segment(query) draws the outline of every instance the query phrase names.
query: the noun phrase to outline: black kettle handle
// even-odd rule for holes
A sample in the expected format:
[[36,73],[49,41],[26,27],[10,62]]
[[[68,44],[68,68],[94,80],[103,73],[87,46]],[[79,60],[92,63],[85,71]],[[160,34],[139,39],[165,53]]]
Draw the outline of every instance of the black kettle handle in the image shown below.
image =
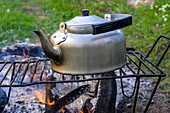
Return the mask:
[[130,15],[126,16],[120,19],[112,21],[106,23],[98,24],[94,24],[92,25],[93,29],[93,34],[92,32],[93,35],[107,32],[122,28],[128,26],[132,24],[132,17],[133,16]]

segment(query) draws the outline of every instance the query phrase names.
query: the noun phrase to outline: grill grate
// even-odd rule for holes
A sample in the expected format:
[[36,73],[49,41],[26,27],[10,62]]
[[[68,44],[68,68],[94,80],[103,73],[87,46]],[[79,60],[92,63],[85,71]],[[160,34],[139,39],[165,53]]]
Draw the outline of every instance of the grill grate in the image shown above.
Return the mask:
[[[158,79],[154,89],[149,100],[145,110],[144,112],[146,112],[149,106],[157,88],[162,77],[164,77],[167,75],[158,67],[168,50],[170,46],[170,41],[169,43],[163,54],[156,65],[153,63],[147,58],[159,40],[159,39],[164,38],[170,40],[168,37],[161,35],[156,41],[149,52],[146,56],[140,52],[132,51],[127,51],[127,59],[128,63],[123,67],[119,69],[115,70],[111,73],[114,73],[118,76],[111,76],[103,77],[99,76],[102,74],[86,75],[69,75],[59,74],[53,71],[52,72],[53,76],[57,76],[57,79],[54,81],[48,81],[45,79],[43,79],[43,77],[48,76],[47,73],[50,68],[50,60],[46,58],[37,59],[26,61],[0,61],[0,74],[3,74],[2,78],[0,78],[0,87],[9,87],[8,97],[8,101],[9,100],[11,89],[11,87],[22,87],[39,84],[54,83],[65,83],[91,81],[95,80],[112,79],[120,79],[122,92],[125,97],[131,98],[135,93],[135,98],[133,112],[135,112],[136,103],[139,90],[140,80],[141,77],[157,77]],[[132,95],[127,95],[124,93],[123,84],[123,78],[127,78],[130,77],[135,77],[136,79]],[[7,79],[11,82],[5,83],[7,82],[3,82]],[[128,70],[132,73],[128,73],[128,72],[124,70]]]
[[[124,68],[115,70],[115,72],[117,76],[97,77],[98,75],[70,75],[58,74],[59,78],[62,78],[59,80],[53,81],[49,81],[43,80],[43,78],[45,71],[47,71],[50,64],[49,59],[39,59],[31,61],[24,61],[18,62],[20,61],[14,62],[0,62],[1,66],[0,72],[2,72],[5,67],[8,66],[5,73],[4,72],[3,77],[0,81],[0,87],[21,87],[33,85],[37,84],[54,83],[59,83],[76,82],[80,82],[96,80],[109,79],[125,78],[130,77],[163,77],[167,75],[157,66],[150,61],[140,52],[128,51],[127,54],[130,63],[127,63],[124,67]],[[28,74],[27,73],[31,74],[27,71],[32,69],[32,65],[34,66],[33,71],[30,78],[31,78],[29,82],[23,82]],[[39,73],[40,76],[33,81],[34,78],[37,71],[37,69],[40,64],[38,63],[41,63],[41,70],[39,69],[38,71],[42,73]],[[7,84],[3,84],[3,82],[6,78],[10,78],[10,82]],[[132,74],[126,73],[123,69],[125,68],[128,70],[134,74]],[[137,71],[130,66],[131,65],[133,65],[137,67],[139,71],[135,72]],[[73,77],[79,79],[72,80]],[[66,80],[66,75],[69,79]],[[8,73],[10,72],[11,69],[12,71],[12,73]],[[133,59],[137,59],[139,61],[137,61]],[[22,71],[24,73],[18,73]],[[53,71],[53,74],[57,73]],[[25,67],[25,69],[21,69],[24,67]],[[74,76],[72,77],[68,77],[69,76]],[[119,70],[119,72],[116,71]],[[82,76],[84,77],[79,77]],[[43,63],[43,67],[42,65]],[[140,72],[141,70],[141,74]]]

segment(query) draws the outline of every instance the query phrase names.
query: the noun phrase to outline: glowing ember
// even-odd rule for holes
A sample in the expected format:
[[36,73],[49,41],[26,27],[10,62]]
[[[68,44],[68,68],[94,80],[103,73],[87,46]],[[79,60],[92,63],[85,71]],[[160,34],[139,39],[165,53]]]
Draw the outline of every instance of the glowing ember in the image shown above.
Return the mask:
[[43,93],[40,92],[34,89],[32,89],[35,93],[39,101],[45,104],[52,105],[56,104],[55,103],[55,101],[51,102],[50,101],[49,97],[47,98],[47,102],[44,101],[43,97]]

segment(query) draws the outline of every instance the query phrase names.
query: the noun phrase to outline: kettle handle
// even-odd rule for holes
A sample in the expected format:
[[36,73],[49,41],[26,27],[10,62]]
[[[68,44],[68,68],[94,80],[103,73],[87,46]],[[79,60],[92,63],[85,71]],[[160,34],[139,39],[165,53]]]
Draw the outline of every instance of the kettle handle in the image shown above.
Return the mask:
[[92,35],[93,33],[93,35],[107,32],[122,28],[128,26],[132,24],[132,16],[127,14],[106,14],[105,17],[105,19],[111,20],[110,22],[99,24],[94,24],[92,25],[93,31]]

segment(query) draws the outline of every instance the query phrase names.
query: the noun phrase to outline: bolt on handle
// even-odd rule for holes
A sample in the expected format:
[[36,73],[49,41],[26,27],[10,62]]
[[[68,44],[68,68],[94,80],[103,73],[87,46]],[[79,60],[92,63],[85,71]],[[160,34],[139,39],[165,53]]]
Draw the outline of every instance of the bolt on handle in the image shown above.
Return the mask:
[[89,16],[89,9],[81,9],[82,15],[85,16]]

